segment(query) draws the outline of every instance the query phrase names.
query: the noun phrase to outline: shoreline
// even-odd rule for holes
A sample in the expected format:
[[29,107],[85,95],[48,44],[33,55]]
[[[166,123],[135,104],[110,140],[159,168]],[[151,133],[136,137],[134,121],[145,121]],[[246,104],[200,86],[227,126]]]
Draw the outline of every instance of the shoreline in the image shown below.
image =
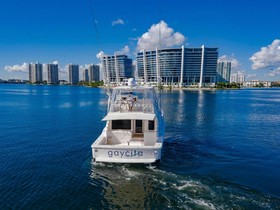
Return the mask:
[[[170,87],[172,86],[166,87],[167,86],[163,87],[162,86],[161,90],[178,90],[197,91],[207,91],[226,90],[235,90],[252,89],[250,88],[257,89],[264,89],[275,88],[279,88],[278,86],[266,87],[250,87],[232,88],[224,88],[206,87],[199,88],[197,87]],[[93,86],[95,87],[84,85],[78,85],[60,84],[37,84],[19,83],[3,83],[1,82],[0,84],[3,85],[32,85],[45,86],[43,85],[50,86],[77,86],[91,88],[108,88],[104,86]],[[112,88],[114,87],[109,87]],[[155,87],[156,89],[156,86]]]

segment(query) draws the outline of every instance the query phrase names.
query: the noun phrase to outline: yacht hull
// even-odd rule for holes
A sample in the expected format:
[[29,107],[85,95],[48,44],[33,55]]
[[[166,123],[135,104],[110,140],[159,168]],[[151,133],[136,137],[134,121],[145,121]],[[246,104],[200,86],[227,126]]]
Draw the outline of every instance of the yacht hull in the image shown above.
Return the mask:
[[92,155],[95,162],[103,162],[126,163],[143,163],[148,164],[157,162],[161,159],[161,155],[162,143],[157,143],[153,146],[145,146],[141,145],[141,142],[136,142],[126,143],[114,145],[99,145],[97,144],[102,142],[98,139],[102,139],[105,140],[105,137],[101,135],[96,141],[96,142],[92,144]]

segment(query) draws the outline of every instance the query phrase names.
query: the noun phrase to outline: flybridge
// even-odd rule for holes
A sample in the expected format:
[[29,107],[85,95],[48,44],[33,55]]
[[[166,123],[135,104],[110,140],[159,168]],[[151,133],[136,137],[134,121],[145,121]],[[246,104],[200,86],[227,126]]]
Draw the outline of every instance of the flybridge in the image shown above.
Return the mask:
[[134,87],[125,86],[123,87],[117,87],[113,92],[111,100],[109,104],[109,108],[111,112],[136,112],[151,113],[155,113],[155,109],[157,108],[157,98],[154,89],[151,87],[146,88],[142,87],[141,86],[136,89],[135,85]]

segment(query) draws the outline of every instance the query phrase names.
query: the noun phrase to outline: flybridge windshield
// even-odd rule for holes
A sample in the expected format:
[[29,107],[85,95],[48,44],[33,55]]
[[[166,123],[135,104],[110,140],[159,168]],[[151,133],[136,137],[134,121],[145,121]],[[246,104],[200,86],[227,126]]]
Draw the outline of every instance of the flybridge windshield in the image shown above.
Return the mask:
[[156,100],[156,95],[154,90],[152,89],[146,89],[136,90],[138,91],[131,89],[116,89],[113,91],[112,100],[114,101],[118,100],[121,97],[128,97],[128,96],[133,98],[133,97],[138,99],[149,100]]
[[157,109],[157,99],[156,94],[154,89],[149,87],[148,88],[142,87],[137,87],[139,88],[134,87],[130,88],[129,87],[125,87],[123,88],[115,88],[113,91],[110,106],[110,111],[114,112],[125,111],[141,112],[150,113],[155,113],[155,109]]
[[132,89],[115,89],[113,92],[113,98],[112,98],[115,102],[114,98],[115,100],[117,96],[128,96],[128,95],[136,97],[139,99],[155,99],[155,93],[154,89],[139,89],[136,90]]

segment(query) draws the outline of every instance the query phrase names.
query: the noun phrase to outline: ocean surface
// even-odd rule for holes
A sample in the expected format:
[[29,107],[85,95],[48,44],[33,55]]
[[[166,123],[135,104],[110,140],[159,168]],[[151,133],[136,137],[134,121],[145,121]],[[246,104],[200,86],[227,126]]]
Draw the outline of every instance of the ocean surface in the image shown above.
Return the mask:
[[105,125],[101,120],[106,113],[107,105],[106,90],[82,87],[57,86],[15,85],[0,84],[0,209],[132,209],[275,209],[280,209],[280,89],[254,89],[215,91],[191,91],[183,90],[163,91],[161,95],[161,103],[165,114],[166,134],[161,164],[156,168],[143,165],[105,164],[92,163],[91,144],[99,135]]

